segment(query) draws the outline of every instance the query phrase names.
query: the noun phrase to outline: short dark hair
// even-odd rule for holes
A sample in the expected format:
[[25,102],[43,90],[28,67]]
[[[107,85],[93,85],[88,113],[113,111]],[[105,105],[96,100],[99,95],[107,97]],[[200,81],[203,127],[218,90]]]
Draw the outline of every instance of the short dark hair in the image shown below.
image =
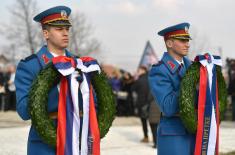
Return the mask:
[[42,26],[42,30],[49,30],[51,26],[47,24],[43,24]]
[[55,26],[57,25],[44,24],[42,26],[42,30],[48,30],[52,27],[66,27],[70,28],[72,26],[68,25],[59,25]]

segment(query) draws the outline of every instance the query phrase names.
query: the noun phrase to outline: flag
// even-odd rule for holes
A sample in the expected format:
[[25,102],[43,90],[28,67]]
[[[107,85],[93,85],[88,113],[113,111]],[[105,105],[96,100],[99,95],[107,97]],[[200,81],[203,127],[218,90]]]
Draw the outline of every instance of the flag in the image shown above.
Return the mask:
[[145,47],[144,51],[139,64],[139,68],[140,66],[144,66],[148,68],[148,70],[151,66],[152,65],[158,62],[158,58],[150,42],[148,40],[147,43]]

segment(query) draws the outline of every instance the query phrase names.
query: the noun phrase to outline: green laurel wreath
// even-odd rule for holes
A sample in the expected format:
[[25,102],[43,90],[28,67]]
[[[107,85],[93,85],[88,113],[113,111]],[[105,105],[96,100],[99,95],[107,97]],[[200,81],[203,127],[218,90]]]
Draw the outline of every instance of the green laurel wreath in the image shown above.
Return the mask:
[[[189,133],[195,133],[197,129],[197,112],[195,109],[196,94],[198,83],[199,85],[200,71],[200,63],[198,62],[193,62],[193,63],[189,68],[186,73],[181,82],[180,95],[179,100],[180,116],[184,125]],[[223,76],[221,71],[221,67],[220,66],[216,66],[216,71],[218,86],[218,96],[219,104],[220,120],[222,120],[223,119],[226,106],[227,102],[227,95],[226,84]]]
[[[35,128],[37,132],[44,142],[54,147],[56,146],[56,128],[52,119],[49,118],[47,110],[48,96],[50,89],[58,84],[62,75],[55,69],[54,65],[50,62],[44,69],[40,71],[36,79],[34,80],[29,93],[29,113],[31,118],[32,124]],[[107,80],[106,75],[102,72],[99,74],[95,72],[91,74],[91,82],[95,92],[97,98],[98,106],[98,122],[100,133],[100,138],[102,138],[106,135],[110,128],[115,117],[116,110],[115,107],[115,102],[112,90]]]

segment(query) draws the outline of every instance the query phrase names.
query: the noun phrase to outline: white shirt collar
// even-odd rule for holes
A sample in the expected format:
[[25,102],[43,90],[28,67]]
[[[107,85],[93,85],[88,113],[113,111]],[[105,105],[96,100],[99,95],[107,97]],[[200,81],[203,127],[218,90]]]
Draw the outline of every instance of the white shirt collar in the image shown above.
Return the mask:
[[182,61],[181,61],[174,59],[178,62],[177,63],[181,65],[182,63],[184,66],[184,62],[182,58]]
[[[50,52],[53,56],[54,57],[60,56],[59,55],[52,52]],[[66,53],[64,52],[63,56],[66,56]]]

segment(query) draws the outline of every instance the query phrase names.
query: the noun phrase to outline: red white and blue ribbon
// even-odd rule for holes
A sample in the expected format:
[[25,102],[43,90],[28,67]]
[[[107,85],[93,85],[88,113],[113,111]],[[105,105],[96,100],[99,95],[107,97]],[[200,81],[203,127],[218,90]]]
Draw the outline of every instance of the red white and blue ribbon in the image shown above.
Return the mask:
[[219,155],[219,111],[218,94],[218,90],[216,72],[216,65],[221,66],[222,66],[222,62],[219,56],[213,56],[209,54],[204,54],[206,55],[200,55],[196,57],[195,61],[199,61],[201,63],[200,72],[199,90],[198,107],[198,122],[196,138],[195,152],[193,153],[196,155]]
[[[55,57],[52,60],[52,61],[57,70],[63,75],[61,80],[59,97],[58,112],[57,140],[56,155],[100,155],[100,136],[97,119],[94,98],[93,90],[90,79],[88,73],[96,71],[100,72],[100,68],[96,60],[89,57],[76,58],[71,58],[63,56]],[[81,109],[81,103],[83,108]],[[82,115],[80,111],[83,111]],[[77,71],[80,70],[80,72]]]

